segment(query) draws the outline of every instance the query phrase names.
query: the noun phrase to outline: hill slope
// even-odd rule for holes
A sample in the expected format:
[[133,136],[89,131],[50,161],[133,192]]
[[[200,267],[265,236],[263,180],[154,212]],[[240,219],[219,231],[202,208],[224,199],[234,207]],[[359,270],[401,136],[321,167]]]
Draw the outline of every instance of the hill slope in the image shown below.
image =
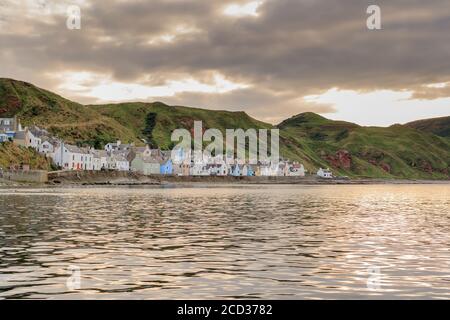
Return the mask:
[[434,135],[421,132],[411,128],[395,125],[388,128],[374,127],[361,127],[351,123],[339,121],[333,121],[311,113],[304,113],[283,122],[278,126],[285,136],[289,136],[293,143],[303,144],[303,149],[308,150],[318,164],[329,164],[343,174],[351,176],[361,176],[385,178],[403,177],[412,178],[448,178],[448,172],[450,164],[450,142],[446,139]]
[[23,125],[28,125],[35,124],[39,126],[47,128],[54,135],[62,137],[71,143],[84,143],[99,146],[120,137],[125,141],[132,141],[136,140],[134,133],[129,129],[119,124],[111,118],[104,117],[91,108],[82,105],[68,100],[48,91],[38,88],[31,84],[15,80],[0,78],[0,117],[11,117],[15,115],[19,117]]
[[[283,157],[303,162],[306,168],[313,173],[319,167],[331,167],[336,173],[355,177],[445,179],[449,179],[450,153],[450,140],[422,130],[445,134],[449,128],[448,122],[439,120],[439,125],[427,126],[434,128],[426,130],[416,125],[394,126],[387,128],[363,127],[347,122],[330,120],[313,113],[302,113],[284,121],[277,126],[280,130],[280,152]],[[272,125],[255,120],[243,112],[216,111],[178,106],[170,106],[160,102],[150,103],[130,103],[84,106],[27,83],[6,79],[0,79],[0,117],[18,115],[25,126],[34,123],[48,129],[49,131],[71,143],[87,144],[100,148],[104,143],[119,139],[125,142],[133,142],[142,144],[147,141],[155,147],[167,149],[174,145],[170,140],[171,132],[178,128],[185,128],[192,131],[194,120],[203,120],[203,129],[214,128],[220,129],[224,133],[225,129],[274,128]],[[439,127],[438,132],[433,129]]]
[[51,170],[51,164],[49,160],[43,156],[38,154],[34,149],[21,147],[16,145],[11,142],[7,142],[0,144],[0,168],[7,169],[12,165],[16,166],[20,166],[22,164],[26,164],[30,165],[31,169]]
[[439,136],[446,137],[450,137],[450,116],[444,117],[428,119],[420,120],[412,122],[405,124],[405,126],[419,130],[425,132],[432,133]]
[[179,128],[184,128],[192,131],[194,125],[194,121],[202,121],[203,130],[214,128],[221,130],[225,137],[225,129],[232,128],[240,128],[244,129],[253,128],[257,129],[262,128],[271,128],[271,125],[256,120],[250,117],[244,112],[217,111],[177,106],[170,106],[160,102],[153,103],[130,103],[89,106],[102,115],[113,119],[122,125],[133,129],[135,135],[139,138],[147,141],[154,146],[158,146],[163,149],[169,149],[173,144],[170,140],[172,131]]

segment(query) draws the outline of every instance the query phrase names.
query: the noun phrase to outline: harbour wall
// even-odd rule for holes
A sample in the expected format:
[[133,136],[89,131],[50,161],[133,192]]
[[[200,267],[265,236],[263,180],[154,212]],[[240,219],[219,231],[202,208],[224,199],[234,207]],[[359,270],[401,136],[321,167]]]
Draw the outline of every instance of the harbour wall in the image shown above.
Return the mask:
[[14,170],[12,171],[5,171],[2,173],[3,177],[1,177],[5,180],[13,181],[17,182],[38,183],[47,183],[48,181],[48,172],[43,170],[30,170],[28,171]]
[[135,172],[121,171],[59,171],[49,173],[49,183],[54,184],[163,184],[204,183],[212,183],[221,184],[234,183],[251,184],[255,183],[280,184],[305,183],[309,181],[312,183],[317,183],[317,179],[313,176],[301,177],[281,177],[275,176],[271,177],[267,176],[261,177],[251,176],[253,177],[215,176],[188,176],[166,175],[143,175]]

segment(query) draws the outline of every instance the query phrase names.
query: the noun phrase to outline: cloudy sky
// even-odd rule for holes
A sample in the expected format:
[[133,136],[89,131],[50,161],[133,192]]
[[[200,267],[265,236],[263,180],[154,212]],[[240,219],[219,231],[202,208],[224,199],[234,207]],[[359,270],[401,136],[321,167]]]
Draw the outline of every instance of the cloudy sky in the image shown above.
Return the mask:
[[[27,81],[81,103],[95,103],[133,101],[162,101],[167,103],[216,109],[243,110],[258,119],[273,123],[304,111],[313,111],[330,118],[347,120],[366,125],[389,125],[424,118],[450,115],[450,1],[440,0],[149,0],[73,0],[69,1],[31,0],[0,0],[0,76]],[[369,30],[365,22],[369,16],[366,11],[370,3],[381,7],[382,30]],[[81,29],[67,29],[67,10],[70,5],[78,5],[81,11]]]

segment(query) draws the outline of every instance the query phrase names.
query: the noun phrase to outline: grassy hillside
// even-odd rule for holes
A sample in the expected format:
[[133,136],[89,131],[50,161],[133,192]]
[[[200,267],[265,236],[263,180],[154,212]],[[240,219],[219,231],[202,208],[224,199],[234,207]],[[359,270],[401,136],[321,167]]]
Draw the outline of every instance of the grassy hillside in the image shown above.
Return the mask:
[[52,133],[65,139],[71,143],[87,143],[93,145],[99,146],[120,137],[125,141],[134,141],[136,138],[133,131],[119,124],[111,118],[104,117],[91,108],[82,105],[68,100],[50,92],[39,88],[31,84],[15,80],[0,78],[0,117],[11,117],[16,115],[20,118],[23,125],[28,125],[35,124],[46,128]]
[[308,151],[308,156],[315,165],[329,165],[343,174],[351,176],[361,176],[385,178],[403,177],[414,178],[448,178],[448,172],[450,164],[450,142],[446,139],[410,128],[398,125],[387,128],[373,127],[363,127],[347,122],[329,120],[318,115],[310,113],[304,113],[282,122],[279,126],[285,136],[289,137],[293,144],[303,144],[303,150]]
[[434,134],[439,136],[446,137],[450,138],[450,116],[444,117],[428,119],[420,120],[408,123],[405,126],[425,132]]
[[13,165],[19,166],[22,164],[28,164],[32,169],[51,170],[51,165],[50,161],[43,156],[39,155],[35,150],[30,148],[20,147],[16,145],[11,142],[0,143],[0,167],[6,169]]
[[[450,163],[450,139],[436,135],[447,135],[449,128],[448,118],[425,120],[403,126],[397,125],[388,128],[370,127],[363,127],[347,122],[330,120],[313,113],[303,113],[285,120],[276,127],[280,129],[280,152],[283,157],[302,162],[310,172],[315,172],[318,167],[331,167],[335,173],[356,177],[447,179]],[[216,111],[178,106],[170,106],[160,102],[150,103],[129,103],[85,106],[72,102],[52,93],[23,82],[0,78],[0,117],[18,115],[25,126],[34,123],[43,127],[70,143],[87,144],[98,147],[117,139],[127,142],[142,144],[147,140],[152,146],[168,149],[175,145],[170,140],[172,130],[179,128],[185,128],[192,131],[195,120],[203,120],[203,130],[210,128],[225,129],[273,128],[272,125],[255,120],[243,112]]]
[[166,149],[173,145],[170,139],[172,131],[179,128],[184,128],[192,131],[194,125],[194,121],[202,121],[203,129],[215,128],[221,130],[225,137],[225,129],[234,128],[240,128],[244,129],[253,128],[271,128],[271,125],[256,120],[250,117],[244,112],[216,111],[178,106],[169,106],[163,103],[156,102],[154,103],[131,103],[90,106],[104,116],[111,117],[122,125],[133,129],[135,135],[141,139],[144,139],[154,145]]

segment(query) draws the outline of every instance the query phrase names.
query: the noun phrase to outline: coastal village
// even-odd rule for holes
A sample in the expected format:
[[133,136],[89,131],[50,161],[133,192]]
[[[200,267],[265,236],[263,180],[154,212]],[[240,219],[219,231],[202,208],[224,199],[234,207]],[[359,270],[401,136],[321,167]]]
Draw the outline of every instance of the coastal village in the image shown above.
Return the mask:
[[[110,171],[129,171],[147,175],[207,176],[233,176],[237,177],[252,176],[281,176],[304,177],[307,172],[302,164],[283,159],[275,165],[269,162],[254,165],[243,162],[224,161],[223,156],[211,157],[198,157],[199,161],[194,157],[186,162],[182,152],[178,152],[178,159],[172,159],[172,152],[158,149],[151,149],[148,145],[143,147],[118,141],[107,143],[102,151],[89,147],[82,147],[66,143],[62,140],[53,136],[46,130],[36,126],[22,127],[18,118],[0,118],[0,143],[10,141],[17,145],[33,149],[51,160],[55,167],[64,171]],[[332,171],[320,168],[316,173],[318,177],[326,179],[333,178]],[[23,171],[25,164],[16,164],[21,166]],[[8,169],[19,169],[16,167]]]

